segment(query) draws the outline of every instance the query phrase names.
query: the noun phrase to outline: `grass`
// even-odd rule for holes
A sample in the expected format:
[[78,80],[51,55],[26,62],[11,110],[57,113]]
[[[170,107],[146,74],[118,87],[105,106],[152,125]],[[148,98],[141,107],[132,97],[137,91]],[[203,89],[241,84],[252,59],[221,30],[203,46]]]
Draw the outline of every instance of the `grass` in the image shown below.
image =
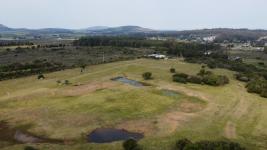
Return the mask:
[[[109,144],[94,144],[84,142],[85,135],[96,128],[103,127],[122,127],[129,130],[133,130],[145,132],[145,138],[139,142],[146,149],[171,149],[177,139],[186,137],[194,141],[203,140],[232,140],[240,143],[249,149],[267,149],[267,105],[267,100],[253,94],[247,93],[243,83],[236,81],[233,77],[234,72],[222,69],[211,70],[217,74],[227,75],[230,79],[230,84],[222,87],[213,87],[205,85],[187,84],[180,84],[172,82],[171,74],[169,70],[172,66],[177,72],[181,72],[189,74],[196,74],[200,69],[202,65],[185,63],[179,60],[155,60],[141,59],[131,61],[118,62],[100,65],[92,66],[87,69],[85,73],[81,74],[79,69],[74,69],[46,74],[46,80],[37,80],[35,76],[0,82],[0,120],[7,120],[12,127],[20,126],[31,124],[28,130],[35,134],[51,138],[68,139],[74,139],[79,141],[71,145],[39,144],[34,146],[42,150],[57,149],[68,150],[79,149],[83,150],[96,149],[121,149],[121,142],[116,142]],[[131,79],[151,83],[150,87],[137,88],[117,82],[110,81],[110,78],[124,75]],[[154,80],[144,81],[141,74],[145,72],[152,72]],[[25,145],[20,145],[7,146],[3,149],[21,150]],[[73,84],[66,86],[57,84],[56,80],[68,80]],[[228,121],[235,125],[234,133],[227,133],[233,130],[227,128]],[[177,95],[166,95],[163,89],[176,91]],[[186,109],[193,110],[192,112],[182,111]],[[8,145],[0,141],[0,146],[3,145]],[[143,129],[138,129],[139,125]],[[82,86],[74,86],[77,84]]]

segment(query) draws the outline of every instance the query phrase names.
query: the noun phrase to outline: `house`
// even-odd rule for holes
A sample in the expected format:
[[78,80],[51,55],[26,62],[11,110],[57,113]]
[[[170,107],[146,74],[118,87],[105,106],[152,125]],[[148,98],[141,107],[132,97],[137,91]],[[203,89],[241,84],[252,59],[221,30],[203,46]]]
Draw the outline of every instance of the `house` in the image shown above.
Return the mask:
[[147,57],[157,59],[167,59],[167,56],[166,55],[156,54],[149,54],[151,55],[147,55]]
[[211,51],[208,51],[204,52],[204,55],[211,55],[213,53]]

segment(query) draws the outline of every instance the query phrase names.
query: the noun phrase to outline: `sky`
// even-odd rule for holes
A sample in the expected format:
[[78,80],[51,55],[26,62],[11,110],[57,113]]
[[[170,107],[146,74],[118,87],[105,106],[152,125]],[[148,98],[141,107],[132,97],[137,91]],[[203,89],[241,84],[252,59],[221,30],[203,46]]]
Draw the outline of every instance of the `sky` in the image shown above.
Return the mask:
[[228,28],[239,28],[262,29],[267,29],[267,0],[0,0],[0,23],[10,27],[19,28],[23,27],[36,29],[37,28],[47,28],[56,27],[74,29],[86,28],[92,26],[108,26],[112,27],[128,25],[135,25],[153,29],[172,30],[197,29],[210,28],[217,28],[221,27]]

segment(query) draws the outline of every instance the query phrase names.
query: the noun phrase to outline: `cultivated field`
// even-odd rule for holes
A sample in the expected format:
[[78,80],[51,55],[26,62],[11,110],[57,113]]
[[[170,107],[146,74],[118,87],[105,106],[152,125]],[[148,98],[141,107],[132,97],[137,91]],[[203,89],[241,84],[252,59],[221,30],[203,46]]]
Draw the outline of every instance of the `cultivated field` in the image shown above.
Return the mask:
[[[246,92],[245,84],[235,80],[233,77],[234,72],[222,69],[216,69],[212,71],[217,74],[226,75],[230,78],[230,84],[220,87],[213,87],[205,85],[187,84],[180,84],[172,82],[172,74],[168,71],[171,67],[175,68],[177,72],[181,72],[189,74],[196,74],[200,69],[202,65],[191,64],[178,60],[159,60],[137,59],[139,60],[125,61],[87,67],[85,72],[81,73],[79,69],[73,69],[47,74],[45,74],[46,80],[37,80],[36,76],[29,77],[5,81],[0,82],[0,120],[7,121],[10,127],[26,130],[35,135],[48,138],[65,140],[65,144],[41,144],[31,145],[42,150],[50,150],[54,149],[61,150],[90,150],[88,149],[115,150],[122,149],[121,142],[116,142],[109,144],[95,144],[86,142],[86,136],[92,131],[97,128],[105,127],[123,129],[136,132],[144,133],[145,137],[139,142],[142,147],[149,150],[172,149],[176,141],[180,138],[187,138],[193,141],[206,140],[231,140],[239,143],[249,149],[267,149],[267,99],[254,94],[250,94]],[[137,87],[110,80],[110,79],[119,76],[125,76],[130,79],[145,82],[152,86]],[[8,141],[0,142],[0,148],[7,150],[20,150],[24,148],[26,144],[12,145]],[[154,80],[144,81],[141,74],[148,71],[153,73]],[[174,91],[180,93],[174,96],[167,93],[164,91]],[[72,84],[67,85],[57,82],[67,80]]]

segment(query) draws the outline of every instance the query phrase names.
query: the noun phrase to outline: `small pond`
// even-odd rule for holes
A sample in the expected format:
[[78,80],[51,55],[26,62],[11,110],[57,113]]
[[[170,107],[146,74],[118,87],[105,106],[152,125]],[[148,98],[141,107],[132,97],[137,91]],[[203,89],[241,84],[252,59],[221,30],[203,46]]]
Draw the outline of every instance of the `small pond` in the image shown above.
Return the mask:
[[105,128],[100,128],[91,132],[87,137],[88,142],[97,143],[108,143],[112,142],[125,140],[133,138],[134,139],[139,140],[143,138],[145,136],[141,133],[129,132],[125,130],[121,129]]
[[125,77],[118,77],[110,79],[113,81],[116,81],[131,85],[137,87],[139,87],[148,86],[143,83],[138,81],[137,81],[129,79]]
[[164,96],[166,96],[176,98],[180,96],[181,96],[181,94],[175,91],[170,90],[166,89],[162,89],[161,91]]

